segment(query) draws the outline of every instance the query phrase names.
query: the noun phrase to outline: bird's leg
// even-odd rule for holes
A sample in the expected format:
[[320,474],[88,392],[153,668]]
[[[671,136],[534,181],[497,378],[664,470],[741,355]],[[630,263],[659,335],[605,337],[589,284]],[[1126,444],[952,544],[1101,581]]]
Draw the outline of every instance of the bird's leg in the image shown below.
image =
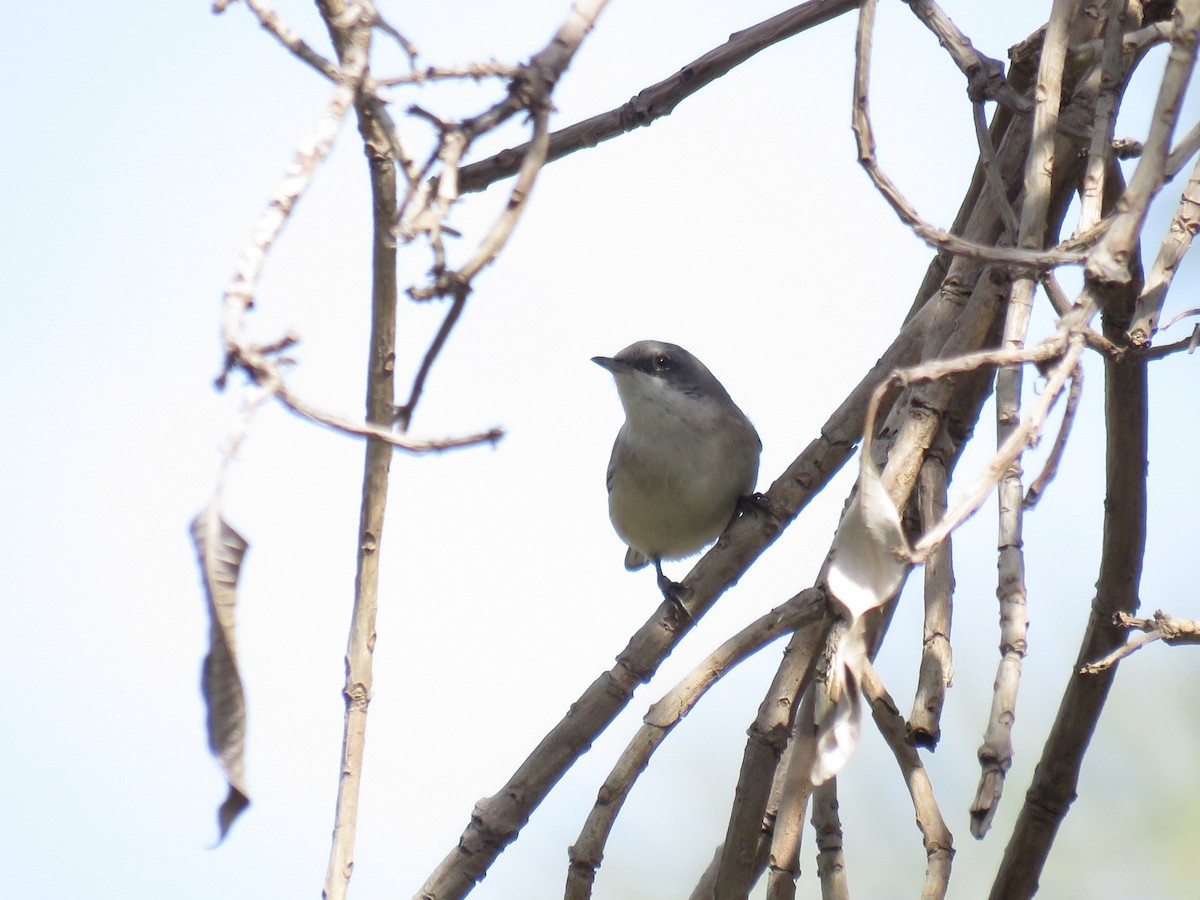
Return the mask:
[[682,601],[682,596],[684,589],[682,585],[667,578],[662,570],[660,557],[653,559],[657,575],[657,584],[665,599],[674,606],[684,619],[694,624],[694,620]]

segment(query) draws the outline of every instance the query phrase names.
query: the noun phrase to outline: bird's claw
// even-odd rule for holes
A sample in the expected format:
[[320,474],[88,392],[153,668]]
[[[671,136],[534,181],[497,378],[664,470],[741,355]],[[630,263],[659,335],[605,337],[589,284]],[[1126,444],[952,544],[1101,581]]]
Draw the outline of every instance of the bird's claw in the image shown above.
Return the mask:
[[751,494],[739,497],[735,507],[735,516],[748,515],[758,513],[769,513],[771,508],[769,499],[763,492],[755,492]]
[[685,588],[682,584],[673,581],[666,577],[662,571],[660,561],[656,560],[657,584],[666,601],[672,605],[680,616],[691,624],[696,623],[684,604],[682,599],[685,594],[690,593],[690,589]]

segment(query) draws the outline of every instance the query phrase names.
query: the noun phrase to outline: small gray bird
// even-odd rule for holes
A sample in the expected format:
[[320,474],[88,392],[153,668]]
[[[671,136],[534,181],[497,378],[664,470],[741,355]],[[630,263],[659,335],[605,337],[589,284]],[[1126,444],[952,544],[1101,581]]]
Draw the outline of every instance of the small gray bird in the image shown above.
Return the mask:
[[740,498],[752,494],[756,481],[762,444],[755,428],[704,364],[685,349],[674,344],[647,340],[632,344],[613,357],[595,357],[591,360],[612,373],[627,418],[615,440],[607,474],[610,518],[618,535],[629,545],[624,564],[632,572],[653,561],[663,594],[676,599],[676,585],[663,575],[660,561],[688,557],[719,537],[735,513]]

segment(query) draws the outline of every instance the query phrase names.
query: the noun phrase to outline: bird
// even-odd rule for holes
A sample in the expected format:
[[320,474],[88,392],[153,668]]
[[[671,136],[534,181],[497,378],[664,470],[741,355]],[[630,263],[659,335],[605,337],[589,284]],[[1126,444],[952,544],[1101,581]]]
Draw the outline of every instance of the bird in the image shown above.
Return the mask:
[[653,562],[659,588],[668,599],[679,600],[679,585],[664,576],[661,562],[691,556],[719,537],[738,510],[740,500],[751,495],[756,484],[762,444],[756,429],[718,380],[698,358],[677,344],[645,339],[623,349],[613,357],[593,356],[592,361],[612,373],[626,418],[615,440],[607,471],[608,506],[613,529],[627,545],[625,568],[634,572]]

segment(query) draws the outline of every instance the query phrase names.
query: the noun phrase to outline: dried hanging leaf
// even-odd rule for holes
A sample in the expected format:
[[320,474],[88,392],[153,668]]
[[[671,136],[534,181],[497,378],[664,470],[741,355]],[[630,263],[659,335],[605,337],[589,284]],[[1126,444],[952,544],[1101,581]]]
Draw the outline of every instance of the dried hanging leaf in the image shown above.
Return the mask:
[[833,544],[834,553],[827,581],[830,590],[855,618],[886,601],[899,589],[909,564],[910,550],[902,529],[899,514],[883,486],[877,471],[868,461],[860,467],[858,488],[839,525]]
[[816,726],[816,753],[811,775],[812,785],[818,786],[841,772],[856,750],[861,732],[862,710],[861,674],[866,656],[861,624],[857,622],[841,636],[830,670],[824,707]]
[[228,795],[218,810],[219,842],[223,840],[235,819],[250,803],[244,780],[245,697],[237,663],[235,637],[236,588],[242,561],[249,544],[221,518],[216,506],[210,506],[193,520],[191,527],[210,613],[210,648],[202,667],[201,689],[207,705],[207,722],[209,746],[229,786]]

